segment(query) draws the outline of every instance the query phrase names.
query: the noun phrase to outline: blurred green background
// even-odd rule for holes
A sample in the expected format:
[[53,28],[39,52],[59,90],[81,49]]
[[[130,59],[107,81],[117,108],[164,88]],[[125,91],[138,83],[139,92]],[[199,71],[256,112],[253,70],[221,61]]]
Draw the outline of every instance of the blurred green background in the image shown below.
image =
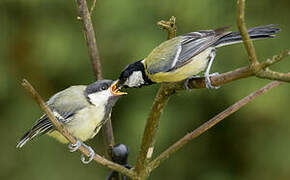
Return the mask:
[[[15,148],[17,141],[42,113],[40,109],[20,84],[22,78],[27,78],[45,99],[70,85],[91,83],[93,79],[86,43],[83,36],[81,22],[77,20],[76,3],[72,1],[46,0],[0,0],[0,117],[1,121],[0,132],[1,139],[0,162],[0,179],[12,180],[27,179],[33,180],[92,179],[104,179],[109,170],[95,163],[87,165],[80,164],[80,152],[69,153],[67,147],[45,136],[40,137],[41,141],[30,141],[21,151]],[[186,179],[209,180],[248,179],[290,179],[290,122],[289,114],[290,86],[286,84],[272,90],[248,105],[181,149],[151,174],[151,179]],[[172,15],[177,17],[178,34],[204,29],[210,29],[233,24],[232,30],[236,30],[236,1],[222,0],[202,0],[198,1],[186,0],[177,1],[173,0],[146,1],[126,0],[97,0],[96,8],[92,15],[105,78],[116,79],[125,65],[146,56],[153,48],[166,39],[167,34],[156,26],[156,22],[162,19],[168,20]],[[269,82],[252,77],[227,84],[217,90],[203,89],[180,93],[171,98],[162,116],[154,156],[158,154],[184,135],[233,103]],[[134,165],[139,149],[147,115],[158,87],[158,84],[150,87],[128,90],[129,95],[120,99],[113,110],[112,119],[116,142],[126,144],[130,150],[129,162]],[[277,38],[269,40],[262,40],[255,42],[258,58],[262,60],[289,48],[290,31],[289,14],[290,3],[286,0],[247,1],[246,20],[248,27],[270,24],[279,24],[282,30]],[[246,52],[242,45],[236,45],[219,49],[212,71],[225,72],[248,64]],[[100,155],[104,152],[102,135],[98,135],[95,139],[88,142]],[[289,58],[273,67],[275,71],[289,72],[290,63]]]

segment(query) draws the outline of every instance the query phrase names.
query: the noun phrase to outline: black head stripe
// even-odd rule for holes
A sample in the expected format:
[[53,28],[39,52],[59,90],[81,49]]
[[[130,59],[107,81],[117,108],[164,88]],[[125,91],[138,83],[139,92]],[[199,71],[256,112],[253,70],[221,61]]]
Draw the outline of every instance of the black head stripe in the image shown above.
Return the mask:
[[[135,62],[126,66],[126,67],[122,72],[119,78],[120,82],[120,84],[126,83],[124,82],[131,76],[133,72],[141,71],[142,73],[143,81],[144,79],[145,83],[144,85],[149,85],[154,83],[148,78],[148,76],[146,74],[144,64],[142,63],[143,59],[140,60]],[[141,84],[140,88],[142,86]]]

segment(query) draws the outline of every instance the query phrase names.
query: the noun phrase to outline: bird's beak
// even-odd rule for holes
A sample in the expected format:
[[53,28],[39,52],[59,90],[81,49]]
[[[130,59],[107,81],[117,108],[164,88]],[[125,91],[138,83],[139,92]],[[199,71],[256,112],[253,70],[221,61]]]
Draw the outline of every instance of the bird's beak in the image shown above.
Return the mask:
[[119,80],[116,81],[112,84],[110,88],[111,94],[115,95],[113,96],[118,96],[128,94],[126,92],[122,92],[118,90],[121,88],[117,88],[117,83],[118,85]]

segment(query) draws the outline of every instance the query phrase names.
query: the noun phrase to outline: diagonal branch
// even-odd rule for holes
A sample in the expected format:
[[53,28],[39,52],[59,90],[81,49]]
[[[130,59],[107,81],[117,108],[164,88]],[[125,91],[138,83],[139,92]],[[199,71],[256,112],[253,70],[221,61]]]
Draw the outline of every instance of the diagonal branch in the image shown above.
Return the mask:
[[[101,64],[100,61],[99,54],[96,42],[95,34],[91,19],[91,14],[95,6],[96,1],[94,0],[93,4],[91,8],[91,13],[88,9],[87,5],[86,0],[76,0],[83,25],[83,29],[89,50],[90,57],[94,74],[96,80],[98,80],[103,79],[102,74]],[[105,124],[103,126],[102,130],[104,138],[104,142],[107,149],[106,153],[108,157],[109,157],[111,153],[110,152],[114,145],[114,138],[112,126],[111,122],[111,118],[109,118]]]
[[[38,103],[40,107],[43,111],[48,117],[53,124],[57,131],[59,131],[70,143],[75,144],[77,141],[61,124],[59,121],[57,121],[50,109],[47,106],[38,93],[28,81],[24,79],[22,83],[22,85],[30,94],[34,100]],[[111,169],[119,172],[122,173],[127,176],[133,178],[135,178],[135,173],[131,170],[129,170],[122,166],[106,159],[97,154],[94,157],[94,161],[95,161],[100,164]],[[89,157],[90,152],[87,148],[82,145],[79,149],[85,156]]]
[[217,115],[190,133],[186,135],[175,143],[162,153],[155,159],[149,164],[149,170],[147,171],[151,171],[159,166],[161,162],[162,162],[167,159],[170,155],[178,150],[190,141],[195,138],[202,134],[209,129],[233,113],[239,110],[239,109],[247,104],[259,96],[265,93],[271,89],[283,83],[278,81],[274,81],[245,97],[231,106],[226,109],[222,112]]

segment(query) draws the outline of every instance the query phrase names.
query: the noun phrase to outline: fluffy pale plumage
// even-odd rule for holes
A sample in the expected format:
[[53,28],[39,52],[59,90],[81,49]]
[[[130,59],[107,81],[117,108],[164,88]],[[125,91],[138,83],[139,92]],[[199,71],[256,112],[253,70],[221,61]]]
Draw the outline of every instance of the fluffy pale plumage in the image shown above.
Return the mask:
[[[72,86],[58,93],[51,97],[47,103],[48,107],[52,110],[57,120],[61,122],[68,131],[70,133],[79,140],[84,141],[94,137],[98,132],[105,121],[108,117],[110,113],[111,107],[106,107],[107,103],[113,107],[113,104],[108,103],[110,95],[110,87],[106,90],[99,92],[96,96],[94,93],[87,95],[85,90],[87,86]],[[17,145],[18,148],[21,148],[28,140],[32,139],[38,135],[46,134],[54,138],[63,143],[69,143],[59,132],[55,130],[53,125],[46,115],[45,115],[40,118],[32,128],[22,137]]]

